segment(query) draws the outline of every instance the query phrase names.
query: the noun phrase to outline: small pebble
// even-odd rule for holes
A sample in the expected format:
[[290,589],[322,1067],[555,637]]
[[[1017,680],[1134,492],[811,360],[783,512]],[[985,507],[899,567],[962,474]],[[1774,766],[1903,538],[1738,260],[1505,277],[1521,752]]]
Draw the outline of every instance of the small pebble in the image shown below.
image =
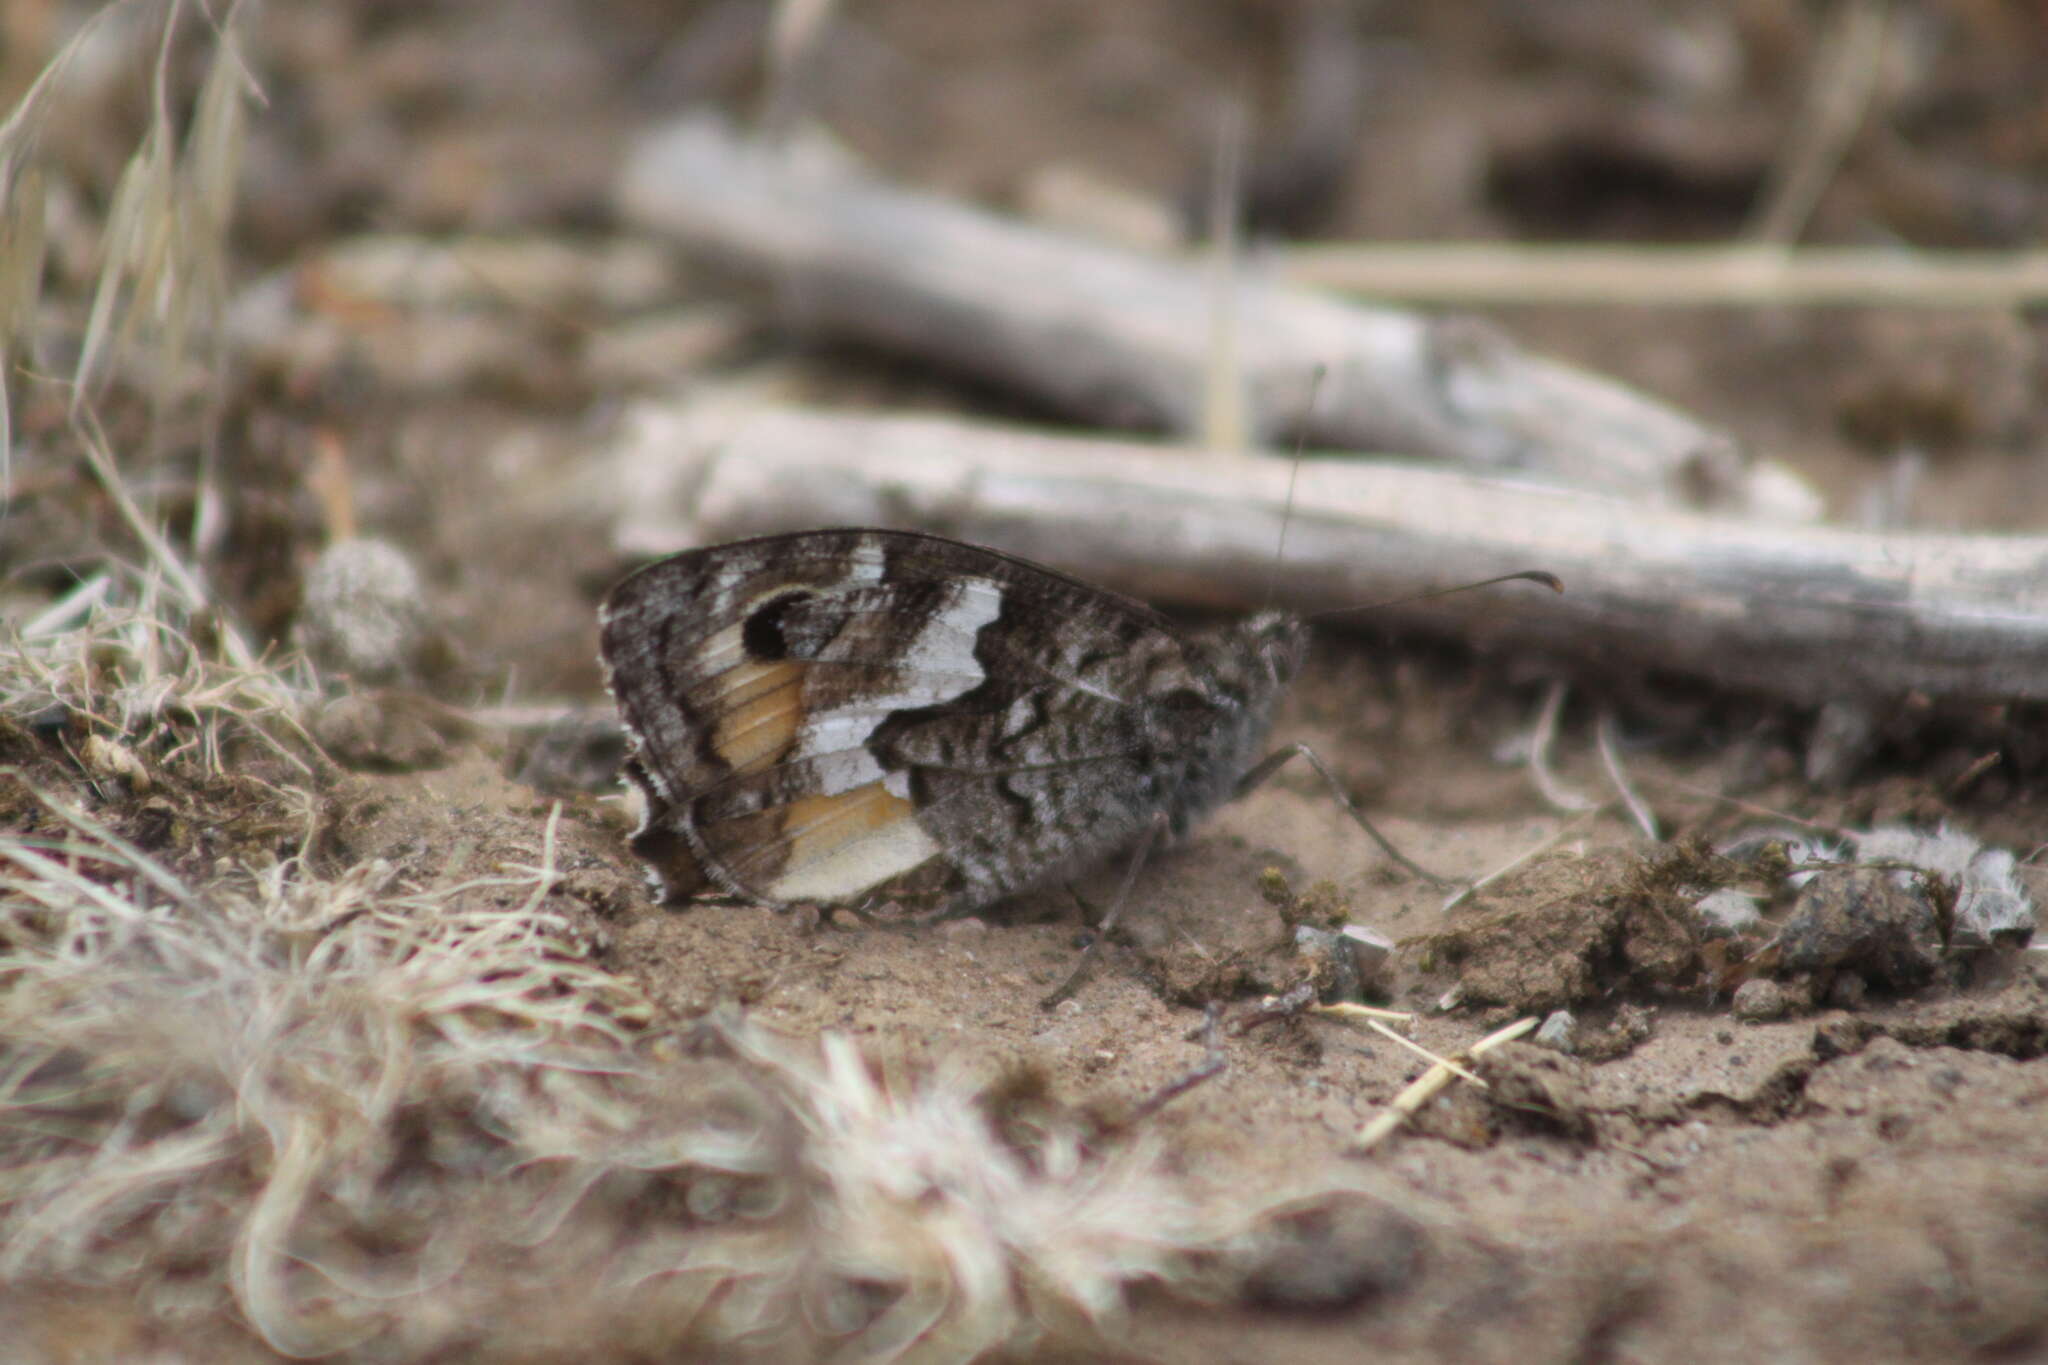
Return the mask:
[[1353,956],[1362,980],[1370,985],[1378,978],[1391,960],[1395,945],[1393,939],[1385,933],[1364,924],[1346,923],[1339,932],[1350,943]]
[[1932,979],[1939,965],[1940,939],[1938,916],[1924,886],[1916,879],[1903,885],[1887,871],[1867,868],[1829,869],[1806,885],[1781,931],[1784,965],[1793,971],[1819,973],[1848,970],[1860,974],[1869,985],[1890,990],[1910,990]]
[[1828,998],[1830,1004],[1838,1008],[1854,1010],[1862,1004],[1867,994],[1867,984],[1861,975],[1851,972],[1843,972],[1836,975],[1830,986]]
[[1307,924],[1297,924],[1294,933],[1297,950],[1310,967],[1320,998],[1326,1001],[1357,1001],[1361,995],[1361,984],[1353,940],[1337,932]]
[[1558,1010],[1551,1013],[1544,1021],[1535,1034],[1532,1040],[1536,1045],[1546,1047],[1570,1055],[1575,1049],[1576,1019],[1569,1010]]
[[1744,983],[1735,991],[1732,1001],[1732,1012],[1737,1019],[1747,1022],[1766,1022],[1783,1018],[1788,1011],[1789,1003],[1783,990],[1774,982],[1760,978],[1754,978]]

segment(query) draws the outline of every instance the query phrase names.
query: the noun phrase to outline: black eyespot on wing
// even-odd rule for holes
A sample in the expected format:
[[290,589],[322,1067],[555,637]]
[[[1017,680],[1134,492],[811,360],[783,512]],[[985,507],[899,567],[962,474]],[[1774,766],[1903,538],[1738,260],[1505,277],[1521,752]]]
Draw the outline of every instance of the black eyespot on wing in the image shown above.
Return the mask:
[[1192,687],[1180,687],[1167,692],[1160,699],[1160,704],[1169,711],[1179,714],[1190,715],[1214,710],[1214,703],[1200,691]]
[[784,623],[789,613],[812,599],[816,594],[806,591],[794,591],[777,596],[750,614],[742,624],[741,633],[742,643],[750,658],[760,661],[775,661],[787,658],[790,653],[789,641],[785,632]]

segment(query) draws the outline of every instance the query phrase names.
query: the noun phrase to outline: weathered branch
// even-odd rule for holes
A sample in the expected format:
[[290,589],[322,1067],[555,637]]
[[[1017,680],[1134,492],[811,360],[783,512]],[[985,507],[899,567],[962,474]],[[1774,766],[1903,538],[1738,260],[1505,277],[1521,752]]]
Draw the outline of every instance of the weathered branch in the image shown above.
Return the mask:
[[[1103,426],[1191,432],[1199,416],[1215,291],[1198,264],[1134,253],[894,187],[747,140],[705,115],[649,135],[628,159],[617,198],[626,219],[775,283],[793,325],[891,348],[1028,393],[1058,410]],[[1398,450],[1669,505],[1807,514],[1812,501],[1782,469],[1753,467],[1730,436],[1618,384],[1521,349],[1496,329],[1469,319],[1435,319],[1248,279],[1237,284],[1232,305],[1253,433],[1262,440],[1300,429],[1309,443],[1337,450]],[[1315,373],[1327,375],[1310,402]]]
[[[1562,599],[1533,589],[1504,605],[1501,593],[1464,594],[1387,610],[1373,617],[1588,661],[1669,670],[1806,703],[1897,697],[2048,700],[2048,537],[1876,534],[1655,511],[1618,499],[1410,465],[1314,460],[1302,465],[1290,513],[1288,463],[1274,459],[1190,459],[1182,449],[1066,437],[953,420],[772,411],[737,418],[645,407],[629,422],[604,485],[618,501],[619,541],[631,553],[652,553],[803,526],[867,524],[923,528],[1012,551],[1147,598],[1245,609],[1270,600],[1304,612],[1335,609],[1532,566],[1558,573],[1570,589]],[[1274,560],[1285,520],[1285,563]]]

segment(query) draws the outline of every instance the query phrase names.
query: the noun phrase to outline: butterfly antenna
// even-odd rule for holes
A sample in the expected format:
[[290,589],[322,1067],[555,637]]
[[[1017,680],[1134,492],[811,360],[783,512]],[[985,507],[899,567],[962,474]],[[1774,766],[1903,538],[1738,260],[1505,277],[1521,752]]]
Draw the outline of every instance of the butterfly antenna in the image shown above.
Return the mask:
[[1355,612],[1376,610],[1423,601],[1512,581],[1527,581],[1541,584],[1560,594],[1566,591],[1563,582],[1555,575],[1546,571],[1533,569],[1514,572],[1458,585],[1430,590],[1371,603],[1337,608],[1309,614],[1305,619],[1314,620]]
[[1270,608],[1277,596],[1299,473],[1302,464],[1307,434],[1322,384],[1327,374],[1327,367],[1319,362],[1312,370],[1307,400],[1301,420],[1298,426],[1275,555],[1264,606]]

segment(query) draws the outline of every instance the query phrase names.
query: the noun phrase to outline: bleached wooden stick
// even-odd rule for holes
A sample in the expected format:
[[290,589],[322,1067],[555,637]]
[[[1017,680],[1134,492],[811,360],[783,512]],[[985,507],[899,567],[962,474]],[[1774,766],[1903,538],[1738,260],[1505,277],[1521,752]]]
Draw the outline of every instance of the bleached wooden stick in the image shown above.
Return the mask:
[[[1176,448],[1052,435],[1018,428],[925,417],[877,417],[783,409],[733,416],[649,404],[627,419],[608,471],[586,484],[608,501],[621,549],[647,555],[770,531],[860,524],[928,529],[1024,555],[1152,600],[1249,610],[1269,601],[1304,612],[1348,607],[1535,566],[1564,578],[1566,595],[1509,588],[1387,608],[1372,620],[1511,645],[1592,666],[1667,670],[1800,702],[1922,696],[1991,700],[2048,700],[2048,537],[1888,534],[1653,511],[1623,500],[1412,465],[1310,459],[1302,465],[1290,514],[1287,460],[1199,460]],[[1285,562],[1275,561],[1286,521]]]
[[[695,115],[645,136],[629,155],[615,196],[623,219],[774,284],[788,322],[809,332],[888,348],[1022,392],[1076,418],[1115,429],[1196,430],[1215,301],[1199,263],[1136,253],[895,186],[743,137],[709,115]],[[1345,450],[1395,450],[1673,505],[1744,511],[1785,505],[1786,474],[1753,466],[1730,435],[1611,381],[1523,350],[1492,326],[1349,302],[1250,278],[1239,284],[1233,308],[1253,436],[1267,441],[1301,430],[1310,444]]]

